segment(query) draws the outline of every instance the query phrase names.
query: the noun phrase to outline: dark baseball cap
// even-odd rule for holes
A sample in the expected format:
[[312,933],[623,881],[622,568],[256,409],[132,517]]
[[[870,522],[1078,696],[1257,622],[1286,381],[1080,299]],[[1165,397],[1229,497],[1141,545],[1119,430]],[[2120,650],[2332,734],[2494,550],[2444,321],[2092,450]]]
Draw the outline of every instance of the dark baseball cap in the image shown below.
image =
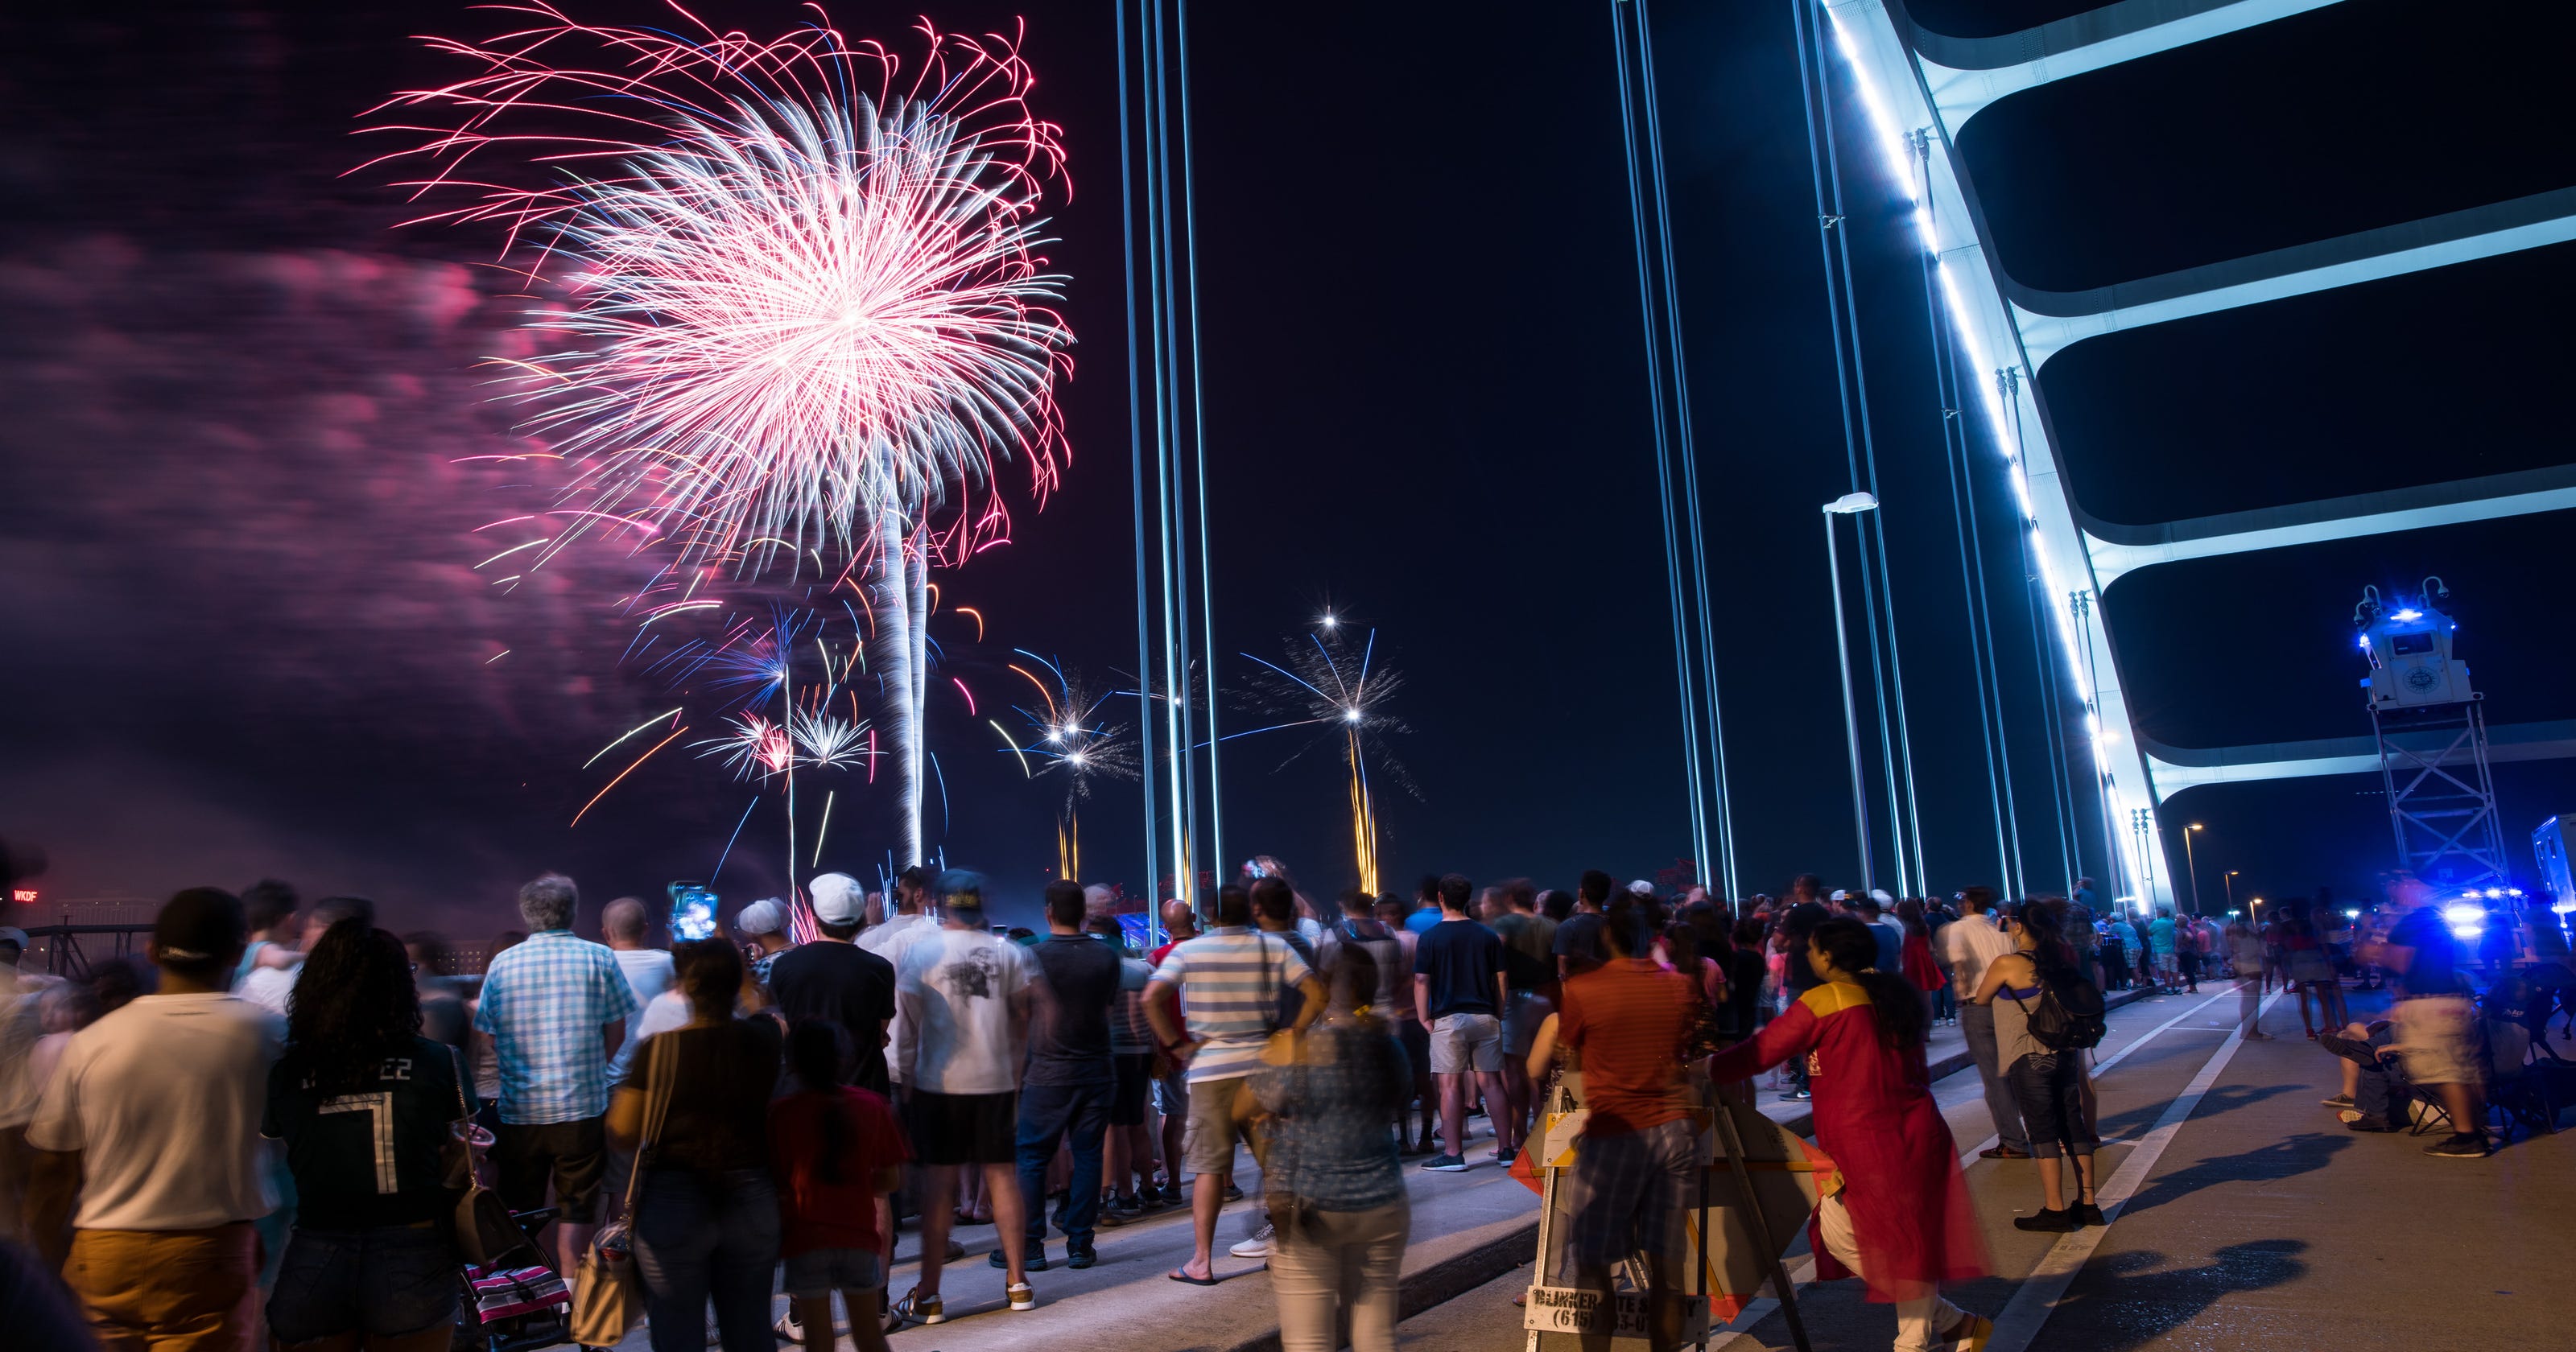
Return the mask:
[[236,896],[220,889],[203,887],[179,891],[159,912],[151,938],[165,960],[183,966],[234,961],[247,940],[243,906]]

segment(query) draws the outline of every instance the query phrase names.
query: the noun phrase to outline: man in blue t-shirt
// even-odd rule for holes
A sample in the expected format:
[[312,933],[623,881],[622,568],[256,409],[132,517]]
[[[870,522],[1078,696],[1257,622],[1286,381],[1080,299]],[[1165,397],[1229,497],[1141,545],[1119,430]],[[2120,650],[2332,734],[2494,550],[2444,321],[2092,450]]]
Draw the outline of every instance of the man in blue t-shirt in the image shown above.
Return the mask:
[[1518,1147],[1509,1113],[1495,1111],[1508,1102],[1501,1072],[1500,1014],[1507,1004],[1502,942],[1494,932],[1469,917],[1471,885],[1465,877],[1452,873],[1437,880],[1442,919],[1423,933],[1417,944],[1414,968],[1417,1014],[1431,1033],[1431,1067],[1439,1089],[1446,1149],[1425,1163],[1426,1170],[1460,1172],[1468,1167],[1463,1155],[1466,1079],[1471,1073],[1477,1078],[1496,1132],[1496,1159],[1508,1167]]
[[1433,875],[1426,875],[1418,882],[1413,911],[1406,916],[1403,923],[1406,930],[1418,936],[1426,932],[1441,921],[1440,878]]

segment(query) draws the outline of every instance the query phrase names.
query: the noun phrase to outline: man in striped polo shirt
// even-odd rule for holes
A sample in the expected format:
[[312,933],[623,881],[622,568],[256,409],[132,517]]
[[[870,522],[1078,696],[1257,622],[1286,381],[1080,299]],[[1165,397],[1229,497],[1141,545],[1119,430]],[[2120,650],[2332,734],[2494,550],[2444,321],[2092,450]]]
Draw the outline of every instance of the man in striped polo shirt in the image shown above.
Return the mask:
[[1227,1174],[1231,1171],[1237,1132],[1231,1110],[1240,1084],[1259,1069],[1267,1038],[1276,1029],[1281,990],[1294,986],[1305,996],[1293,1030],[1302,1032],[1323,1010],[1326,992],[1312,971],[1287,942],[1251,930],[1252,909],[1248,890],[1230,883],[1219,891],[1211,933],[1179,943],[1168,952],[1149,983],[1144,1006],[1156,1032],[1186,1069],[1189,1098],[1183,1153],[1191,1173],[1195,1248],[1192,1260],[1168,1276],[1195,1285],[1214,1285],[1213,1242]]

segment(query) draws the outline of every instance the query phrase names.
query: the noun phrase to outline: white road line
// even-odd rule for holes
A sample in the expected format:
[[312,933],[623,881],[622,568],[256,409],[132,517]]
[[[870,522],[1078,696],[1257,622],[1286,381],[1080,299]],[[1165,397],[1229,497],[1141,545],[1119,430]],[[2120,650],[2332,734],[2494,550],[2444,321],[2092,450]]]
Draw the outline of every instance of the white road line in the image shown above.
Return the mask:
[[[1711,1349],[1723,1349],[1739,1338],[1749,1338],[1751,1330],[1779,1309],[1779,1301],[1772,1297],[1762,1297],[1748,1303],[1738,1317],[1712,1333]],[[2092,1075],[2100,1076],[2155,1037],[2178,1026],[2223,998],[2235,995],[2232,988],[2201,1002],[2126,1043],[2121,1049],[2093,1066]],[[1814,1261],[1812,1255],[1801,1258],[1788,1269],[1793,1288],[1805,1288],[1814,1282]],[[1999,1138],[1990,1136],[1961,1156],[1962,1169],[1976,1162],[1981,1151],[1998,1143]],[[2232,1054],[2236,1036],[2231,1029],[2231,1041],[2220,1049],[2221,1056]],[[2106,1221],[2115,1214],[2111,1206],[2104,1205]],[[2104,1199],[2104,1189],[2097,1187],[2097,1201]],[[2199,1090],[2188,1091],[2196,1104]],[[2122,1143],[2106,1138],[2103,1145]],[[2271,1004],[2268,998],[2261,1010],[2267,1011]],[[2161,1142],[2155,1148],[2161,1153]]]
[[[2117,1220],[2127,1201],[2136,1194],[2177,1132],[2222,1073],[2242,1042],[2242,1028],[2232,1032],[2105,1184],[2097,1186],[2097,1201],[2105,1215],[2105,1226],[2086,1228],[2063,1236],[2020,1283],[2002,1313],[1997,1317],[1988,1352],[2025,1352],[2071,1284],[2106,1237],[2109,1225]],[[2258,1008],[2258,1018],[2279,999],[2277,991]]]

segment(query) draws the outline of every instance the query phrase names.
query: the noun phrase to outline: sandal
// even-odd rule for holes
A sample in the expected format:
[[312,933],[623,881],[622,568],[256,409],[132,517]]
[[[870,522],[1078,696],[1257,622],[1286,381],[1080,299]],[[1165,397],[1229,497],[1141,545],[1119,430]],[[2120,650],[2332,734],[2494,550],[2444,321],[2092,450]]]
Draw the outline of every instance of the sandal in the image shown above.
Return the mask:
[[1196,1286],[1209,1287],[1217,1285],[1221,1279],[1212,1276],[1204,1278],[1191,1276],[1181,1269],[1174,1269],[1166,1274],[1170,1280]]

